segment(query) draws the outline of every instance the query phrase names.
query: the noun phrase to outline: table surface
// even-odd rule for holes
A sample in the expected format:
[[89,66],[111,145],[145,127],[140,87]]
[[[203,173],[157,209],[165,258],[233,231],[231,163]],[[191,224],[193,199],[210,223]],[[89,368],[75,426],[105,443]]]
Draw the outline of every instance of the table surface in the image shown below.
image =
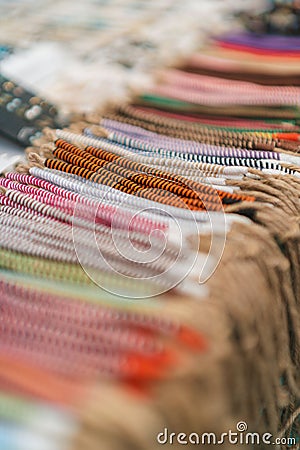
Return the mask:
[[24,153],[24,148],[22,147],[16,143],[0,135],[0,154],[5,153],[7,153],[13,155],[23,155]]

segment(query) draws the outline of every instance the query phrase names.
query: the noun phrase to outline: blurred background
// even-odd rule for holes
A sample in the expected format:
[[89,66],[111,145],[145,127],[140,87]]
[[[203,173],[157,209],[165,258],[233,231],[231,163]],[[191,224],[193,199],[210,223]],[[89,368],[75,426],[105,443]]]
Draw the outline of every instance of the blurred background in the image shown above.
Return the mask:
[[241,10],[261,10],[266,7],[267,1],[245,0],[238,2],[231,0],[152,0],[87,0],[83,2],[75,2],[67,0],[47,1],[48,0],[5,1],[1,0],[0,5],[0,13],[1,73],[16,80],[57,105],[66,113],[77,111],[93,111],[108,101],[114,101],[126,96],[129,88],[137,89],[143,87],[149,80],[155,68],[168,65],[200,46],[210,33],[218,34],[238,23],[234,15]]

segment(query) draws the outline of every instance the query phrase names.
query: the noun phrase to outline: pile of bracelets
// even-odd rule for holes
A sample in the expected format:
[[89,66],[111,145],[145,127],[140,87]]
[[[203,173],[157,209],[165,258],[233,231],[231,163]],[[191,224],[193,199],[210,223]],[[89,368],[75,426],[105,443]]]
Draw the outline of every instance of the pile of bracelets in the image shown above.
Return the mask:
[[[156,70],[153,82],[144,91],[135,92],[128,102],[111,105],[102,112],[87,112],[66,127],[56,121],[56,109],[43,130],[27,139],[26,159],[13,170],[4,171],[0,179],[0,445],[4,450],[153,450],[165,444],[176,449],[197,444],[209,449],[212,443],[221,442],[225,448],[252,443],[262,449],[270,443],[281,449],[299,448],[300,424],[300,316],[299,312],[300,294],[300,37],[258,35],[242,32],[229,33],[212,38],[209,44],[172,66]],[[40,113],[52,107],[43,102]],[[238,436],[236,442],[227,439],[232,433]]]

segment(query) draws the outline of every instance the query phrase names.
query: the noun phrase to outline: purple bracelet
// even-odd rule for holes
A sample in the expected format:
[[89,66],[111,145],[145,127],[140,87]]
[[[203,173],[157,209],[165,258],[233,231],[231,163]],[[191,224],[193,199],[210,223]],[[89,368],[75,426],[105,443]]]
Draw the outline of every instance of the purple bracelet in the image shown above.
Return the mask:
[[273,35],[260,35],[248,33],[231,33],[215,38],[216,41],[220,42],[236,44],[260,49],[273,50],[300,51],[300,37],[291,36],[293,37]]

